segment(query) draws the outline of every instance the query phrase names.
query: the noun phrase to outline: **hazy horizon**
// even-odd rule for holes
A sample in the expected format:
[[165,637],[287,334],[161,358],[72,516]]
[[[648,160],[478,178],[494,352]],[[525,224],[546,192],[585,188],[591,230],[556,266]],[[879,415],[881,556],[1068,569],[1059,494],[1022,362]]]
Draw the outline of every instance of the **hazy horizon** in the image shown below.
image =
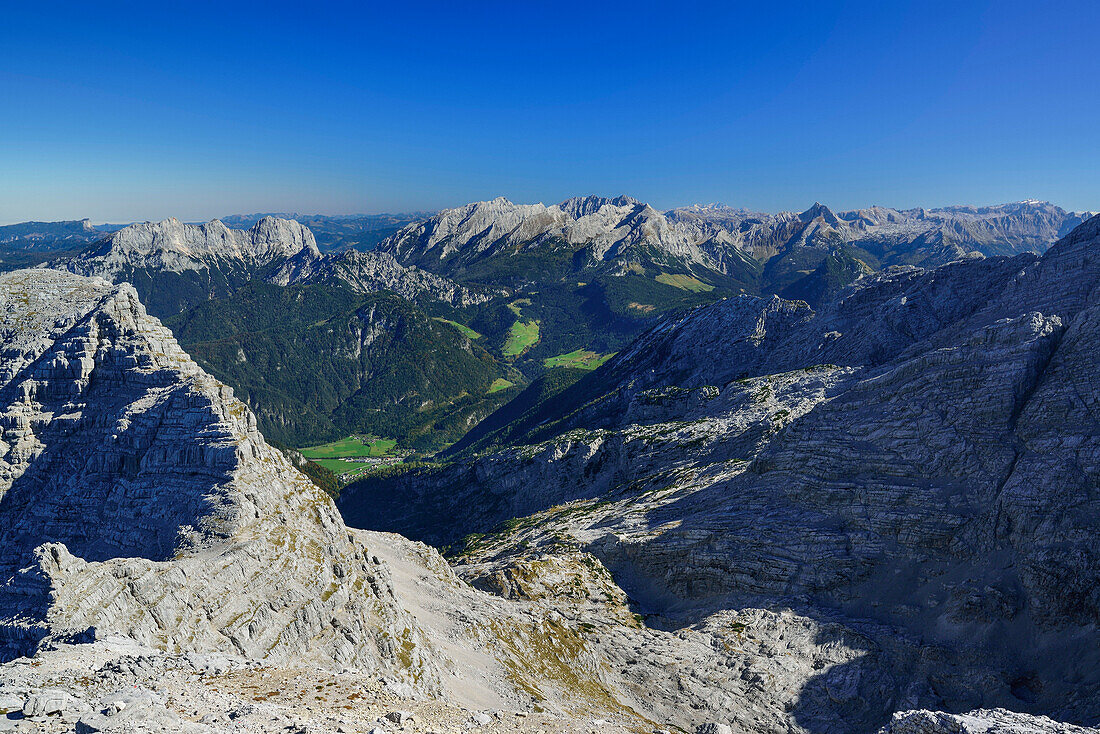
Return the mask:
[[757,211],[801,210],[818,200],[839,211],[878,204],[899,208],[1046,200],[1073,211],[1100,210],[1100,147],[1095,139],[1100,96],[1092,92],[1100,68],[1092,35],[1100,23],[1100,5],[1078,1],[1049,6],[1023,2],[935,3],[822,2],[807,7],[763,8],[750,4],[689,5],[672,12],[642,1],[629,13],[592,4],[408,8],[318,7],[305,14],[288,7],[191,4],[186,11],[154,5],[118,7],[65,3],[46,21],[30,4],[9,8],[0,31],[0,140],[0,222],[76,220],[117,223],[177,217],[188,222],[259,211],[322,213],[429,211],[505,195],[512,201],[553,203],[588,192],[627,193],[662,210],[693,203],[720,202]]
[[[316,211],[264,209],[253,211],[224,212],[216,216],[191,218],[170,214],[155,218],[129,219],[103,219],[92,216],[66,217],[46,220],[40,219],[0,220],[0,226],[33,222],[89,221],[92,226],[123,225],[147,222],[157,222],[172,218],[188,223],[204,223],[236,216],[283,215],[291,217],[359,217],[391,215],[396,216],[420,214],[433,214],[444,209],[458,207],[486,199],[466,201],[438,209],[429,209],[398,211],[320,212]],[[790,207],[772,210],[749,209],[729,202],[698,201],[681,203],[670,206],[657,206],[650,202],[642,202],[652,205],[659,211],[666,212],[674,209],[696,205],[705,206],[722,206],[769,214],[784,212],[804,212],[817,203],[823,204],[836,213],[877,206],[903,211],[917,209],[933,210],[954,206],[970,206],[977,208],[1000,206],[1033,201],[1039,201],[1057,206],[1067,211],[1098,213],[1095,209],[1074,210],[1055,201],[1041,200],[1033,198],[1008,201],[975,203],[971,202],[953,202],[931,205],[899,206],[877,202],[853,207],[836,207],[825,201],[814,201],[800,207]],[[552,201],[522,201],[506,196],[514,204],[543,204],[547,206],[561,203],[564,199]],[[594,195],[609,198],[629,194],[576,194],[580,196]]]

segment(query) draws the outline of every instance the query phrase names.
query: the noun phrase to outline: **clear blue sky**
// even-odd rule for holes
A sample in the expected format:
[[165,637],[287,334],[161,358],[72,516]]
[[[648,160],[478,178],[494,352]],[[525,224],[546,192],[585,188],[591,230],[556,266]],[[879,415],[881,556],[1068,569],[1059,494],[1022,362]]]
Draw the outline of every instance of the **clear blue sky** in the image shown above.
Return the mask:
[[0,19],[0,221],[91,217],[95,221],[209,217],[250,211],[369,212],[438,208],[503,194],[515,201],[555,202],[570,195],[630,193],[659,207],[714,201],[764,210],[803,209],[818,199],[836,208],[989,203],[1040,197],[1073,209],[1100,210],[1100,2],[986,2],[646,3],[314,3],[302,9],[273,3],[82,2],[7,3]]

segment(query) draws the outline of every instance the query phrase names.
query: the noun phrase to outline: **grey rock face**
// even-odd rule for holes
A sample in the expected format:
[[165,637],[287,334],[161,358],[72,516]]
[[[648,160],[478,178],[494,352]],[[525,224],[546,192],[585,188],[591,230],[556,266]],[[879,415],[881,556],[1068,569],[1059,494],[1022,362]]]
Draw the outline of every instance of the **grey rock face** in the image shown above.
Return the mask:
[[696,729],[696,734],[733,734],[733,730],[728,724],[716,723],[708,723],[698,726]]
[[157,223],[134,224],[119,230],[76,256],[51,262],[48,267],[87,276],[99,276],[116,283],[127,282],[134,286],[150,312],[160,317],[168,317],[204,301],[228,296],[249,281],[265,278],[292,257],[315,258],[319,256],[313,234],[298,222],[265,216],[248,230],[233,230],[216,220],[203,225],[193,225],[170,219]]
[[[744,298],[718,302],[656,328],[548,406],[522,438],[527,441],[408,479],[392,491],[438,512],[457,533],[488,530],[511,514],[527,515],[473,549],[465,574],[484,587],[515,593],[516,583],[476,581],[517,578],[511,567],[576,546],[600,560],[642,609],[672,628],[687,628],[724,611],[782,604],[813,620],[836,620],[864,636],[864,657],[802,678],[803,701],[815,690],[853,726],[855,711],[910,709],[1014,708],[1081,723],[1100,719],[1100,555],[1100,447],[1095,416],[1100,325],[1100,216],[1079,227],[1042,256],[965,261],[932,270],[902,268],[864,279],[820,314],[791,301]],[[808,729],[837,727],[804,707],[792,719]]]
[[280,285],[322,282],[328,280],[342,281],[357,292],[367,294],[387,290],[410,300],[425,298],[442,301],[461,307],[483,303],[491,299],[495,293],[473,291],[450,280],[418,268],[402,266],[391,254],[378,252],[364,252],[349,251],[317,257],[310,251],[304,250],[284,264],[269,280]]
[[415,624],[394,604],[388,573],[365,548],[352,542],[331,501],[262,440],[249,411],[226,388],[201,371],[177,345],[168,330],[145,312],[131,287],[49,270],[30,270],[0,276],[0,598],[0,647],[8,657],[32,650],[41,638],[84,639],[115,633],[167,651],[221,651],[274,661],[313,660],[326,665],[361,665],[417,678],[429,690],[435,677],[431,663],[406,649],[420,641]]
[[835,213],[819,203],[802,213],[765,214],[716,206],[693,206],[662,212],[625,195],[613,199],[592,196],[572,198],[557,205],[518,205],[502,198],[442,211],[425,221],[412,223],[383,241],[378,249],[394,254],[400,262],[439,267],[523,248],[562,242],[587,248],[594,264],[619,263],[619,273],[644,248],[687,266],[702,266],[726,275],[735,272],[749,260],[765,261],[797,248],[832,249],[850,245],[868,251],[885,265],[915,263],[938,266],[972,253],[996,255],[1042,250],[1083,221],[1087,215],[1065,211],[1048,203],[1031,201],[994,207],[899,210],[878,207]]
[[254,267],[276,263],[304,251],[319,256],[314,236],[307,228],[292,220],[264,217],[248,230],[233,230],[217,220],[201,225],[186,224],[172,218],[155,223],[148,222],[130,225],[107,237],[97,248],[61,265],[68,271],[84,275],[96,275],[113,280],[118,275],[129,270],[143,270],[178,272],[230,265]]
[[953,714],[925,711],[908,711],[896,713],[890,722],[880,730],[880,734],[1083,734],[1097,731],[1096,729],[1075,726],[1058,722],[1044,716],[1033,716],[1000,709],[982,709],[963,714]]
[[85,703],[77,699],[67,692],[62,690],[43,690],[30,696],[23,705],[22,712],[25,717],[34,717],[68,713],[69,714],[78,714],[90,712],[90,707]]

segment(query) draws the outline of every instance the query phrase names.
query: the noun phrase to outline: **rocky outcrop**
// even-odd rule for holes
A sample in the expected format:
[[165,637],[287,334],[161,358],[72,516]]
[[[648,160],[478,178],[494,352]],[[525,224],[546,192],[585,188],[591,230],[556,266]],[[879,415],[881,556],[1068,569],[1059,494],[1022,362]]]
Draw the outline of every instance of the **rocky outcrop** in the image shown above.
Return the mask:
[[31,651],[43,640],[92,639],[113,633],[165,651],[223,652],[276,662],[309,660],[326,666],[361,665],[419,681],[427,690],[439,684],[416,626],[395,601],[387,570],[369,550],[351,539],[331,501],[263,440],[250,413],[225,387],[201,371],[177,345],[170,332],[146,314],[132,287],[50,270],[30,270],[0,276],[0,646],[6,657]]
[[1055,721],[1047,717],[1026,715],[1002,709],[980,709],[963,714],[923,711],[906,711],[895,714],[890,723],[880,730],[880,734],[1088,734],[1096,729],[1076,726]]
[[201,270],[226,264],[243,267],[265,266],[279,262],[303,251],[319,256],[313,235],[307,228],[292,220],[264,217],[248,230],[233,230],[216,220],[200,225],[187,224],[173,218],[154,223],[150,222],[130,225],[107,237],[95,248],[64,264],[66,270],[83,275],[93,275],[113,279],[121,273],[133,270],[150,270],[176,272]]
[[[820,312],[783,299],[731,298],[661,324],[508,433],[514,444],[426,472],[357,486],[340,500],[352,518],[361,499],[385,511],[391,493],[427,511],[405,517],[446,517],[446,523],[414,529],[454,543],[462,533],[493,531],[486,539],[467,538],[468,576],[504,593],[515,591],[512,569],[575,547],[605,564],[638,607],[668,628],[684,629],[732,610],[782,606],[815,621],[834,620],[863,636],[860,672],[844,664],[802,679],[805,695],[823,684],[841,711],[881,702],[882,710],[1006,708],[1088,724],[1100,719],[1100,596],[1100,559],[1094,548],[1100,529],[1100,448],[1095,417],[1100,271],[1100,216],[1078,227],[1043,255],[967,260],[936,269],[900,268],[862,279]],[[810,707],[791,715],[801,727],[829,730]],[[386,529],[402,531],[405,520],[385,513]]]
[[424,299],[442,301],[459,308],[487,302],[502,291],[474,291],[445,278],[413,266],[404,267],[389,253],[348,251],[317,257],[312,251],[305,250],[285,262],[268,280],[279,285],[303,284],[330,281],[343,282],[359,293],[368,294],[383,291],[390,291],[410,300]]
[[342,282],[362,295],[388,290],[410,300],[423,299],[443,301],[459,308],[486,302],[502,291],[472,290],[428,271],[403,266],[387,253],[347,251],[321,255],[311,230],[296,221],[264,215],[247,230],[231,229],[217,219],[202,225],[185,224],[175,219],[131,225],[116,232],[76,257],[54,261],[52,267],[83,275],[103,277],[114,282],[130,282],[155,315],[166,317],[209,299],[228,296],[251,280],[262,280],[283,286],[327,282]]
[[134,286],[146,307],[157,317],[168,317],[204,301],[229,295],[249,281],[266,278],[291,257],[320,258],[311,230],[294,221],[265,216],[248,230],[233,230],[217,220],[201,225],[186,224],[174,219],[130,225],[112,234],[75,257],[53,261],[50,267],[86,276],[99,276],[116,283],[126,282]]

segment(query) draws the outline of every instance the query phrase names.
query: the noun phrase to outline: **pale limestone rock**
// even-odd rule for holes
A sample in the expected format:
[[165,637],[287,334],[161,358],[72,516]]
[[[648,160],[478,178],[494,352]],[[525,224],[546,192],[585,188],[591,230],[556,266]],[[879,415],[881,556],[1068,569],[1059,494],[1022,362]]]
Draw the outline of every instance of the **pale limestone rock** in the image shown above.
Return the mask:
[[1086,219],[1086,214],[1067,212],[1046,202],[1024,202],[984,208],[952,207],[941,209],[898,210],[879,207],[836,213],[819,203],[804,212],[759,213],[719,206],[692,206],[661,212],[626,195],[612,198],[589,196],[572,198],[555,205],[516,205],[502,197],[442,211],[427,220],[410,224],[380,243],[379,250],[393,254],[402,262],[449,267],[452,263],[512,252],[515,248],[552,247],[558,243],[585,248],[588,267],[611,264],[611,273],[624,274],[644,249],[684,266],[700,266],[726,274],[742,270],[751,259],[763,261],[799,247],[831,251],[841,246],[855,246],[869,251],[885,264],[917,261],[935,266],[970,256],[1040,251]]
[[954,714],[926,711],[907,711],[895,713],[890,722],[880,730],[880,734],[1087,734],[1098,731],[1097,729],[1064,724],[1043,716],[1036,716],[1000,709],[980,709],[963,714]]
[[[450,544],[469,531],[484,532],[458,574],[510,598],[546,598],[534,567],[594,590],[593,581],[557,568],[591,557],[607,568],[651,626],[740,645],[745,629],[771,628],[747,660],[722,652],[714,669],[704,662],[670,682],[662,669],[640,666],[614,689],[642,685],[646,709],[682,726],[660,698],[667,684],[699,711],[748,731],[873,731],[895,710],[1016,707],[1078,723],[1100,718],[1100,555],[1100,447],[1096,405],[1100,403],[1100,220],[1097,216],[1079,227],[1044,254],[959,262],[936,269],[900,268],[862,279],[821,312],[782,299],[732,298],[660,324],[603,366],[591,380],[555,399],[514,445],[394,482],[360,485],[340,499],[347,519]],[[600,654],[617,661],[616,631],[656,658],[656,650],[677,648],[658,635],[618,630],[601,634]],[[404,499],[403,516],[359,514],[361,507],[386,508],[391,493]],[[591,604],[591,593],[567,594],[558,607]],[[843,641],[828,660],[829,639]],[[786,667],[768,667],[781,654]]]
[[0,580],[0,645],[9,656],[32,649],[42,637],[88,639],[114,633],[168,651],[225,652],[274,661],[313,660],[322,665],[359,665],[389,671],[430,691],[439,676],[415,625],[395,603],[387,569],[351,540],[331,501],[262,440],[248,409],[233,398],[230,390],[199,370],[160,323],[146,314],[131,287],[44,269],[0,275]]
[[173,218],[154,223],[150,222],[130,225],[109,236],[96,248],[59,265],[72,272],[84,275],[96,275],[113,279],[127,271],[140,270],[177,272],[223,267],[256,267],[280,262],[301,252],[319,256],[314,236],[310,230],[297,222],[268,216],[263,218],[248,230],[232,230],[217,219],[202,225],[187,224]]
[[304,250],[288,260],[269,278],[270,282],[282,285],[317,283],[328,281],[342,281],[359,293],[368,294],[383,291],[390,291],[409,300],[427,299],[443,301],[460,308],[483,303],[503,291],[495,290],[475,291],[415,266],[404,267],[390,253],[349,251],[319,256],[309,250]]

